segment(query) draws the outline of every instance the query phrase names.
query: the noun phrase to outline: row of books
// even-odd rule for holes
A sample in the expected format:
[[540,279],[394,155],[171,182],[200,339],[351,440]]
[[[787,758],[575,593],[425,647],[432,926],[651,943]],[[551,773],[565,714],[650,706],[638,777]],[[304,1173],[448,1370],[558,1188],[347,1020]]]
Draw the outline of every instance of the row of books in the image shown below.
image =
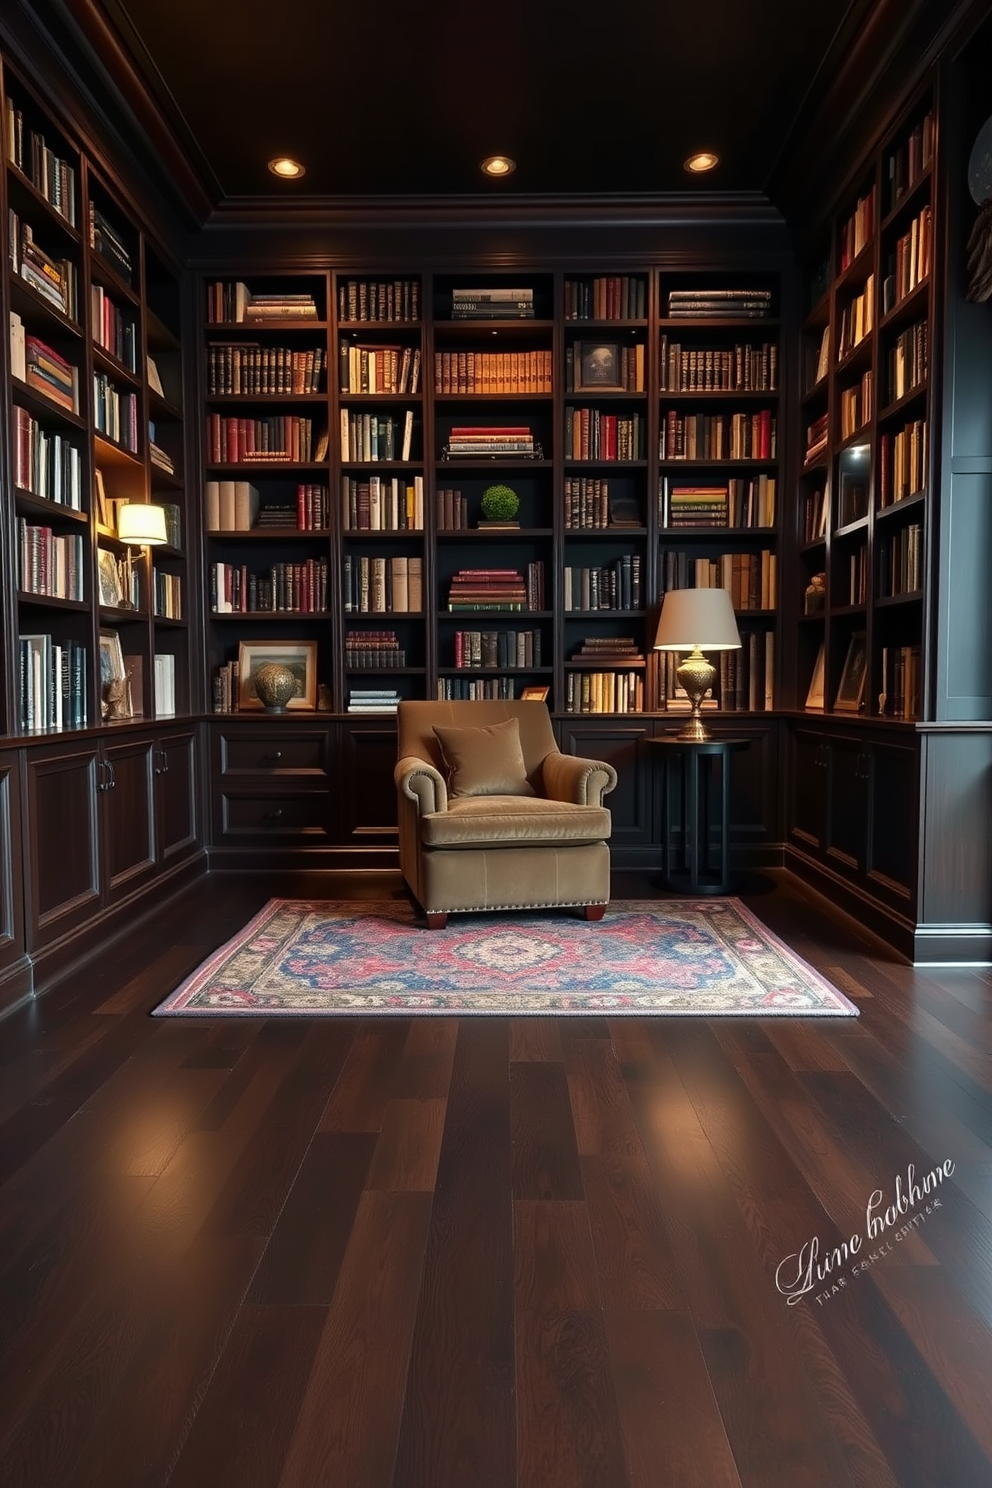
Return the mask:
[[[848,585],[845,603],[852,606],[867,604],[869,577],[869,557],[867,545],[863,544],[848,555]],[[841,561],[838,556],[837,565],[839,570]]]
[[406,666],[406,650],[401,646],[395,630],[370,630],[350,631],[345,633],[344,648],[344,663],[347,668],[359,670],[374,670]]
[[126,313],[117,306],[102,286],[94,283],[91,287],[91,328],[94,341],[112,356],[131,373],[136,375],[138,368],[138,333],[133,314]]
[[80,534],[59,534],[46,526],[29,524],[25,518],[17,518],[18,547],[18,583],[21,591],[38,595],[80,601],[84,599],[84,559],[83,540]]
[[345,553],[342,562],[342,588],[345,613],[421,613],[424,607],[423,562],[421,555],[383,557]]
[[12,376],[24,382],[35,391],[67,411],[75,414],[79,413],[79,370],[40,338],[28,334],[20,315],[10,312],[10,362]]
[[645,425],[642,415],[614,415],[598,409],[567,407],[565,411],[564,458],[572,460],[592,460],[605,462],[641,460],[645,458]]
[[451,292],[451,315],[453,320],[464,319],[507,319],[514,320],[534,318],[534,292],[532,287],[472,287],[454,288]]
[[540,629],[506,630],[455,630],[453,638],[453,655],[455,668],[532,668],[542,666],[542,643]]
[[694,556],[684,551],[668,551],[663,554],[659,578],[663,593],[689,588],[725,588],[730,594],[736,611],[770,611],[776,608],[777,584],[777,555],[768,549],[760,552],[728,553],[711,558]]
[[350,280],[338,280],[338,319],[343,322],[415,322],[421,319],[421,295],[419,279],[387,280]]
[[533,457],[539,454],[539,448],[530,425],[488,425],[452,426],[442,453],[445,458],[469,458],[474,459],[507,455]]
[[883,433],[880,440],[880,482],[879,501],[881,507],[886,507],[926,489],[928,477],[928,430],[926,420],[909,421],[902,429],[894,433]]
[[94,409],[94,426],[99,433],[130,451],[136,453],[139,446],[138,421],[138,396],[132,392],[121,392],[104,373],[95,371],[93,381]]
[[439,487],[435,493],[435,520],[437,531],[465,530],[469,529],[468,498],[458,489],[447,487]]
[[165,518],[167,545],[180,551],[183,545],[182,532],[182,517],[180,505],[174,502],[155,501],[162,508]]
[[259,323],[269,321],[276,323],[295,320],[316,321],[318,317],[317,305],[312,294],[305,292],[252,293],[242,281],[217,281],[207,285],[207,322],[219,324]]
[[733,460],[750,459],[773,460],[777,457],[777,418],[769,409],[729,414],[680,414],[671,408],[659,429],[659,458],[663,460]]
[[228,713],[238,710],[240,689],[239,680],[239,663],[235,659],[220,665],[212,680],[212,712],[217,713]]
[[156,568],[153,572],[153,614],[157,617],[178,620],[182,618],[182,580],[180,575],[172,573]]
[[210,564],[211,608],[215,614],[280,612],[307,614],[321,614],[327,611],[328,561],[322,558],[312,558],[302,562],[276,563],[264,574],[249,573],[248,566],[217,562]]
[[646,349],[642,341],[628,345],[604,346],[587,343],[570,344],[566,347],[565,364],[565,391],[589,390],[594,391],[601,390],[640,393],[645,392],[645,361]]
[[552,392],[552,352],[538,349],[509,352],[439,351],[434,356],[434,390],[436,394],[544,394]]
[[207,390],[209,395],[275,396],[289,394],[300,395],[319,394],[322,390],[327,364],[326,349],[319,347],[297,350],[287,346],[263,346],[258,343],[209,342],[207,348]]
[[890,596],[914,593],[921,589],[923,580],[923,529],[921,524],[915,523],[893,533],[889,542],[881,544],[879,574],[879,595]]
[[802,542],[811,542],[826,536],[827,528],[828,505],[825,492],[822,487],[809,493],[806,497],[802,538]]
[[761,319],[770,317],[772,309],[771,291],[766,289],[738,289],[702,287],[695,289],[671,290],[668,295],[667,312],[670,319]]
[[507,568],[463,569],[457,571],[450,580],[448,606],[449,611],[485,610],[538,611],[545,609],[545,565],[542,559],[527,563],[525,571]]
[[636,319],[644,320],[647,313],[647,285],[644,277],[621,275],[608,276],[596,276],[589,280],[564,280],[564,315],[566,320],[595,320],[606,321]]
[[208,456],[211,463],[244,463],[266,461],[308,462],[324,458],[318,452],[320,440],[315,447],[312,420],[295,414],[277,415],[255,418],[232,416],[209,413],[206,432]]
[[91,249],[106,261],[123,281],[130,286],[133,276],[133,265],[131,253],[118,228],[94,202],[89,202],[89,239]]
[[667,335],[660,337],[660,390],[680,393],[701,392],[778,391],[778,348],[776,343],[747,344],[739,343],[732,348],[684,348],[680,342],[669,342]]
[[26,409],[15,403],[13,409],[13,449],[14,483],[19,488],[77,511],[82,510],[82,457],[79,449],[70,436],[43,428]]
[[867,246],[874,233],[875,217],[875,193],[872,188],[858,199],[854,211],[841,226],[839,241],[839,267],[842,274]]
[[839,396],[839,412],[840,436],[842,440],[849,438],[866,425],[872,417],[873,405],[873,374],[871,369],[867,369],[856,384],[841,389]]
[[884,173],[884,188],[886,211],[890,211],[907,191],[911,189],[929,168],[933,160],[934,144],[934,124],[932,112],[928,112],[910,132],[902,143],[894,149],[886,159]]
[[364,479],[347,476],[342,476],[342,515],[345,531],[422,531],[424,526],[424,483],[421,474],[410,478],[370,476]]
[[882,715],[900,718],[919,718],[922,707],[922,649],[917,645],[883,647],[881,653],[881,689],[879,701],[879,710]]
[[607,565],[587,567],[565,566],[563,570],[563,607],[565,611],[622,610],[641,610],[643,603],[641,559],[639,554],[626,554]]
[[72,225],[76,225],[76,194],[77,172],[74,165],[47,145],[44,135],[26,125],[23,111],[17,107],[9,94],[6,99],[6,136],[8,147],[8,156],[12,164],[25,175],[56,212]]
[[842,306],[838,323],[837,344],[837,359],[842,362],[874,329],[874,275],[869,273],[863,290]]
[[747,631],[741,634],[741,647],[736,650],[721,652],[719,656],[719,706],[724,711],[770,711],[774,706],[774,634],[771,630],[763,632]]
[[401,697],[397,689],[350,688],[347,705],[347,713],[360,713],[395,714]]
[[809,464],[815,462],[825,452],[828,442],[829,414],[824,412],[807,425],[804,463]]
[[339,381],[341,394],[367,394],[417,395],[420,387],[421,348],[408,346],[365,345],[342,338],[339,344]]
[[177,705],[176,682],[176,657],[169,653],[157,653],[153,659],[153,672],[154,706],[156,718],[175,716]]
[[683,485],[675,485],[663,480],[659,491],[659,521],[662,526],[672,529],[691,527],[726,527],[740,529],[772,528],[776,521],[776,477],[763,473],[753,478],[734,477],[723,483]]
[[921,321],[902,331],[889,349],[886,358],[888,403],[895,402],[924,384],[928,376],[928,326],[926,321]]
[[883,314],[887,313],[927,278],[930,270],[932,250],[932,211],[929,204],[913,219],[908,230],[897,239],[894,253],[888,257],[887,270],[882,286]]
[[448,677],[439,678],[437,685],[437,700],[444,701],[514,700],[517,696],[516,678],[507,676],[487,678],[470,678]]
[[403,415],[360,413],[343,407],[340,412],[340,430],[342,458],[354,463],[402,460],[407,462],[412,457],[414,422],[413,410],[408,408]]
[[569,670],[566,675],[565,712],[570,713],[611,713],[624,714],[641,713],[644,709],[644,677],[642,672],[631,670],[581,671]]
[[8,210],[8,248],[11,270],[45,300],[74,323],[78,319],[77,282],[77,269],[70,259],[51,256],[35,241],[33,228],[29,223],[21,221],[13,209]]
[[602,478],[584,477],[566,477],[564,484],[564,525],[567,530],[604,530],[611,527],[618,528],[638,527],[644,524],[636,497],[611,489],[609,481]]
[[69,640],[55,641],[50,634],[25,634],[19,637],[19,711],[21,728],[28,731],[56,728],[81,728],[87,725],[87,654],[85,646]]

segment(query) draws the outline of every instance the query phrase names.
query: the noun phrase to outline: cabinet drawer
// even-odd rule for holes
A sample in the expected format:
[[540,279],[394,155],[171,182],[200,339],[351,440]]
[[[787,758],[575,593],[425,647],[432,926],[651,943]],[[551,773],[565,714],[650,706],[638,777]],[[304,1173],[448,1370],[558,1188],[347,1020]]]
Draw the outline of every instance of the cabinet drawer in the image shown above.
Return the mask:
[[221,776],[326,776],[327,734],[316,732],[304,735],[293,735],[279,729],[263,733],[242,733],[222,734],[219,740]]
[[220,795],[220,840],[227,843],[266,840],[315,844],[330,841],[330,797],[326,791],[286,792],[244,795],[225,791]]

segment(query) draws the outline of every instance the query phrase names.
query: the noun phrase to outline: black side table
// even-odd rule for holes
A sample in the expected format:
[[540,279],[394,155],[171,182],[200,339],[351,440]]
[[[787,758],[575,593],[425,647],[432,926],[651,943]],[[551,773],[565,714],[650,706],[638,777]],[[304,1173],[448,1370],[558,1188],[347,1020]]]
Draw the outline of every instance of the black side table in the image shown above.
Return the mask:
[[[729,857],[730,781],[730,755],[750,747],[749,738],[717,738],[704,742],[684,740],[673,734],[650,739],[646,741],[660,750],[663,763],[663,809],[662,870],[665,886],[675,891],[697,895],[717,895],[727,893],[731,885]],[[672,791],[673,775],[679,784],[683,838],[681,862],[675,865],[672,841]],[[718,863],[711,861],[709,842],[710,805],[715,789],[714,774],[718,768],[720,848]]]

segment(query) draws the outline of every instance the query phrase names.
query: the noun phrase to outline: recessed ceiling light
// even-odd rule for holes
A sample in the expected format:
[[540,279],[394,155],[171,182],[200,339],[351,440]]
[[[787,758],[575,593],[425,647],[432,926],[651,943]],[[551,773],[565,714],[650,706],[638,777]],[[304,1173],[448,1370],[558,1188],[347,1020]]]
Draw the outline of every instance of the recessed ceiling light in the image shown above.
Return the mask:
[[268,169],[274,174],[284,179],[296,179],[302,177],[305,173],[305,167],[299,162],[290,157],[278,157],[268,162]]
[[488,175],[495,177],[503,177],[508,175],[516,169],[516,162],[508,156],[502,155],[493,155],[483,160],[480,165],[481,170]]
[[691,155],[684,163],[684,168],[688,171],[694,173],[702,173],[714,169],[719,163],[719,156],[713,152],[703,151]]

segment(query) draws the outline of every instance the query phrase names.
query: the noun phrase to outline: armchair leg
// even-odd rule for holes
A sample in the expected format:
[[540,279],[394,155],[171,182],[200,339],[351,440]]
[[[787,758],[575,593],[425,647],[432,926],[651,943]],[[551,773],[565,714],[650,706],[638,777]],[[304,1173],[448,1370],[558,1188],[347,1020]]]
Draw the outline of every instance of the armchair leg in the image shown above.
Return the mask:
[[587,921],[594,922],[602,920],[605,914],[606,905],[602,904],[584,906],[584,916]]
[[441,929],[445,928],[448,916],[446,912],[425,912],[426,924],[428,930]]

